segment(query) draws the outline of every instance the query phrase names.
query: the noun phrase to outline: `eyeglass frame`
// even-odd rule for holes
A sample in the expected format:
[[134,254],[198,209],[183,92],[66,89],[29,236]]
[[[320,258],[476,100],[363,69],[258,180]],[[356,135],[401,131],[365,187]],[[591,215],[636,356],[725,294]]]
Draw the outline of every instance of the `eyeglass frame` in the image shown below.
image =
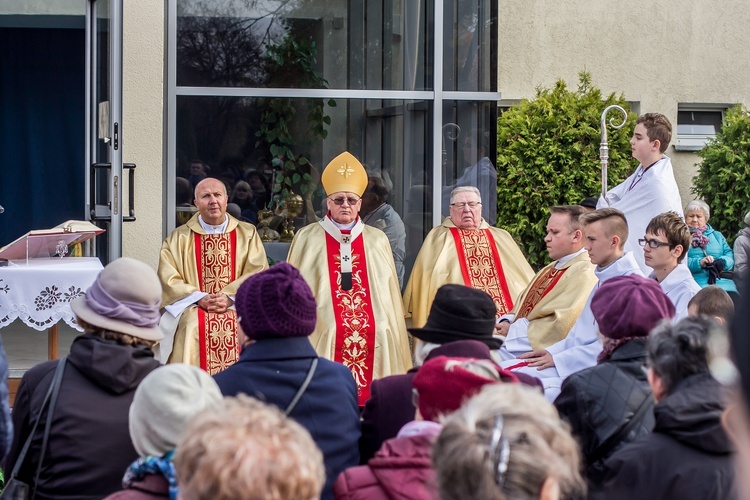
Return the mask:
[[674,246],[668,242],[661,242],[657,240],[653,239],[642,238],[637,240],[639,245],[645,248],[646,244],[651,249],[657,249],[664,246],[671,248]]
[[[345,201],[347,202],[349,206],[353,206],[357,204],[362,198],[345,197],[339,198],[331,198],[330,196],[326,198],[333,202],[336,206],[343,206]],[[356,200],[353,203],[352,200]]]
[[462,210],[466,207],[468,207],[472,209],[476,208],[482,205],[482,202],[463,202],[459,203],[450,203],[450,206]]

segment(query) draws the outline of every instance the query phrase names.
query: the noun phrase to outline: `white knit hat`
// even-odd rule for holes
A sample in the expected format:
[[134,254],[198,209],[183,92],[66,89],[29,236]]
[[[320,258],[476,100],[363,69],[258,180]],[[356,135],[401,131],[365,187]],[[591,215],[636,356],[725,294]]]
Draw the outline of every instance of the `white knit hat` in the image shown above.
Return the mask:
[[745,215],[744,219],[744,223],[748,226],[750,226],[750,211]]
[[135,449],[140,456],[151,455],[161,457],[174,449],[181,436],[182,431],[193,417],[204,409],[217,405],[222,399],[222,393],[213,378],[199,368],[185,364],[170,364],[156,369],[144,378],[136,390],[129,412],[129,432]]

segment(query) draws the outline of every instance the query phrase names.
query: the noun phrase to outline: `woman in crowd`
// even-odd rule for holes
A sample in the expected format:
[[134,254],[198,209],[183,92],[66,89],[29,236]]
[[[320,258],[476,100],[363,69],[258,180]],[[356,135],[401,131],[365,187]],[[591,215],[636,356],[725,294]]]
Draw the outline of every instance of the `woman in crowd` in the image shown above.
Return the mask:
[[735,274],[734,279],[736,285],[740,289],[748,283],[750,279],[747,275],[750,262],[748,258],[750,255],[750,211],[744,216],[744,227],[740,230],[734,243]]
[[246,222],[257,223],[257,208],[255,204],[252,188],[248,182],[241,180],[236,183],[232,191],[229,199],[229,203],[234,203],[239,206],[242,217]]
[[493,384],[486,387],[446,420],[432,452],[432,459],[438,478],[440,500],[460,500],[471,498],[490,500],[536,500],[579,499],[585,498],[586,486],[580,474],[580,457],[577,444],[551,404],[538,391],[519,384]]
[[[25,373],[19,387],[12,416],[15,430],[12,448],[3,470],[12,470],[37,418],[40,422],[24,460],[18,478],[36,488],[36,498],[101,498],[119,489],[123,472],[137,457],[128,432],[129,410],[137,385],[160,364],[153,356],[152,345],[163,337],[158,325],[162,290],[160,282],[153,268],[135,259],[121,258],[106,265],[86,294],[71,301],[71,307],[84,333],[74,339],[68,358],[40,363]],[[59,362],[65,362],[63,376],[54,410],[46,449],[42,449],[43,435],[49,406],[42,406]]]
[[196,414],[210,408],[216,408],[222,402],[222,394],[214,380],[205,371],[193,366],[179,363],[163,366],[153,371],[139,385],[130,408],[129,430],[132,442],[140,458],[131,464],[125,473],[122,482],[124,490],[110,495],[106,500],[151,500],[157,498],[176,500],[178,491],[177,482],[173,461],[176,445],[184,429]]
[[705,202],[698,200],[689,202],[685,209],[685,218],[692,236],[692,243],[688,255],[688,266],[698,284],[703,287],[711,284],[715,284],[726,291],[732,293],[737,293],[737,289],[732,279],[720,277],[723,271],[732,271],[734,267],[734,261],[733,252],[720,232],[714,230],[708,223],[710,216],[710,208]]

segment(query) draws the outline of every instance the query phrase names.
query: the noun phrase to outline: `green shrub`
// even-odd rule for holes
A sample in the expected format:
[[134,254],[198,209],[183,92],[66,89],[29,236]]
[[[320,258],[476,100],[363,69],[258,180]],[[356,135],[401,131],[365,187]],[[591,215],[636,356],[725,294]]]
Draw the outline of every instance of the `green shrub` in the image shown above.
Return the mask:
[[[497,138],[498,202],[498,226],[508,230],[518,242],[532,267],[540,268],[549,260],[544,240],[550,206],[565,204],[576,204],[588,196],[598,196],[601,190],[601,173],[599,151],[601,137],[600,122],[601,113],[608,105],[617,104],[629,112],[629,106],[622,96],[617,97],[613,94],[603,99],[600,90],[592,86],[589,73],[580,72],[578,91],[568,91],[565,81],[559,80],[552,89],[538,89],[534,100],[524,100],[498,118]],[[626,125],[617,131],[608,126],[609,159],[608,170],[608,185],[610,189],[627,177],[634,168],[629,142],[637,115],[630,113]],[[622,122],[622,115],[612,110],[607,119],[614,117],[616,123]]]
[[721,131],[697,154],[702,158],[697,175],[693,179],[692,191],[707,203],[711,210],[710,225],[724,235],[731,246],[736,236],[737,232],[747,211],[750,198],[750,113],[741,105],[737,105],[726,113]]

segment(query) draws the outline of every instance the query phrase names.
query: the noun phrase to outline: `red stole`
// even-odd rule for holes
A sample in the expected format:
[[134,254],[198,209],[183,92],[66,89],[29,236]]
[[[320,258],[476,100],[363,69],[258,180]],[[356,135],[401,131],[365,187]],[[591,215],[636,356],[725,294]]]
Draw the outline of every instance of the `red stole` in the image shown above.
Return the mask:
[[[359,405],[363,407],[370,394],[370,385],[373,375],[375,340],[376,335],[375,318],[371,300],[364,245],[364,238],[360,236],[351,242],[352,258],[352,288],[348,290],[341,290],[341,280],[340,243],[326,231],[326,249],[328,260],[328,271],[336,328],[336,337],[334,361],[341,363],[350,369],[357,386]],[[351,231],[341,230],[343,235]]]
[[490,229],[474,230],[464,230],[457,228],[450,228],[454,239],[465,285],[481,290],[489,294],[495,303],[498,317],[513,309],[512,299],[505,278],[499,253]]
[[[237,329],[237,315],[235,310],[229,310],[225,313],[208,313],[198,306],[198,336],[200,355],[200,367],[211,375],[221,372],[239,359],[239,343]],[[194,243],[198,277],[201,291],[211,294],[218,293],[235,279],[236,241],[236,230],[228,233],[205,235],[195,233]]]
[[524,318],[528,316],[541,299],[549,293],[557,283],[567,268],[557,269],[551,264],[545,271],[540,274],[531,286],[523,301],[515,318]]

